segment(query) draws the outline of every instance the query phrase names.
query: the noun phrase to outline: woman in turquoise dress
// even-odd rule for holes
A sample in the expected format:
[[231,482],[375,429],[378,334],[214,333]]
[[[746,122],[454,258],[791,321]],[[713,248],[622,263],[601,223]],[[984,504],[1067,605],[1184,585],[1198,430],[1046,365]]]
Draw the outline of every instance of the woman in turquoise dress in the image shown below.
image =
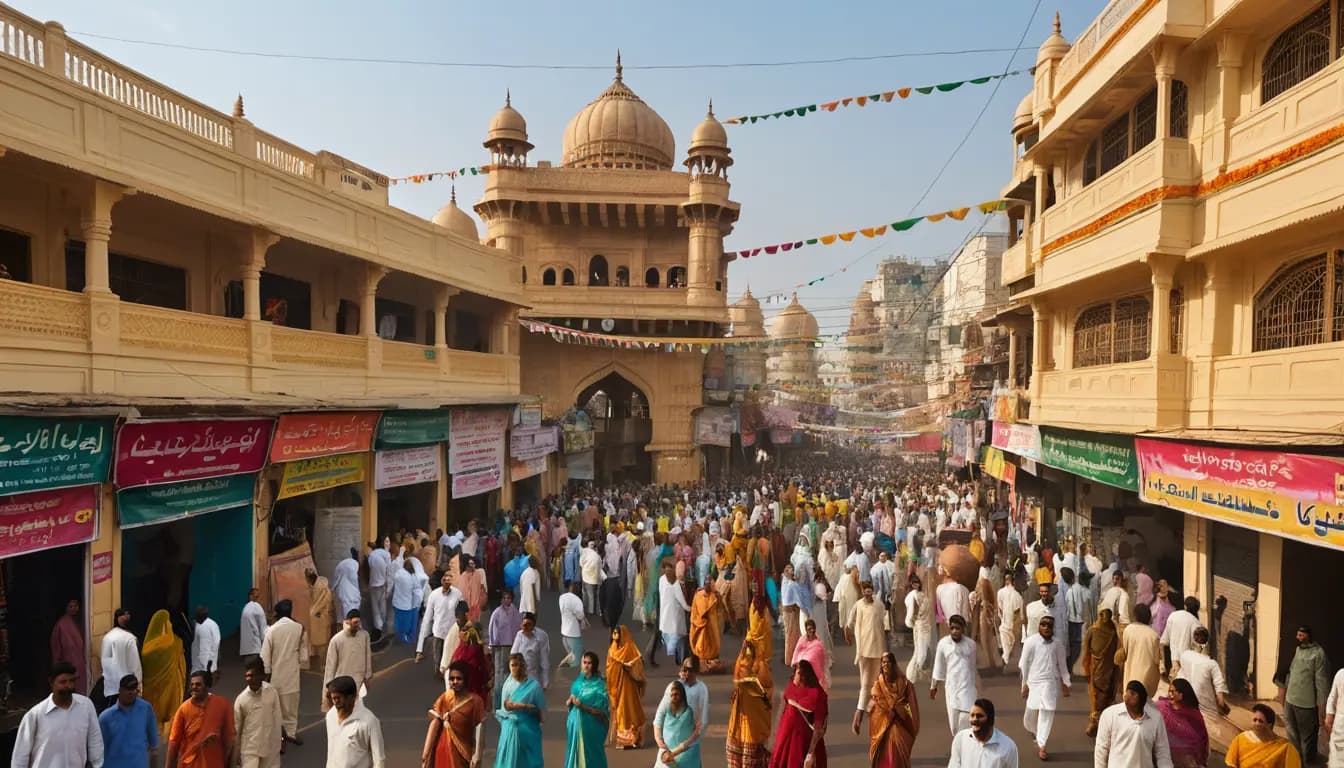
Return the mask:
[[[657,746],[654,768],[701,768],[701,757],[697,719],[687,702],[684,686],[680,681],[672,681],[667,690],[669,705],[666,709],[660,709],[654,721],[654,735]],[[671,755],[670,761],[664,756]]]
[[542,688],[537,681],[527,676],[526,661],[522,654],[511,654],[509,665],[511,675],[502,687],[501,698],[504,706],[494,713],[500,725],[500,733],[496,751],[495,768],[543,768],[541,725],[544,716],[545,704]]
[[604,747],[609,721],[609,699],[605,681],[599,674],[599,660],[596,653],[590,651],[583,654],[581,675],[572,684],[567,702],[569,709],[566,726],[567,740],[565,768],[606,768],[607,764]]

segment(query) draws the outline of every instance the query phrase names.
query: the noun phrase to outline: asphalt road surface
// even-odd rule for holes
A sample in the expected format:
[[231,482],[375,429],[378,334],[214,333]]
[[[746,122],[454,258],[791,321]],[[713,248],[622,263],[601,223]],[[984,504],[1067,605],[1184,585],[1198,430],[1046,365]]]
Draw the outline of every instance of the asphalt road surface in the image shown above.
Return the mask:
[[[382,721],[389,768],[418,767],[427,725],[426,712],[444,686],[434,675],[430,660],[415,665],[413,649],[394,643],[374,656],[377,673],[365,703]],[[849,730],[859,683],[851,648],[839,644],[833,664],[829,727],[825,738],[831,766],[867,765],[868,736],[866,719],[859,737]],[[1083,734],[1087,717],[1086,681],[1075,677],[1071,698],[1063,699],[1049,744],[1051,765],[1092,766],[1092,742]],[[996,703],[998,727],[1016,741],[1023,766],[1039,764],[1035,748],[1022,723],[1024,705],[1017,677],[986,673],[979,692]],[[709,684],[712,725],[703,739],[702,758],[705,768],[726,766],[723,747],[731,688],[730,671],[742,638],[727,634],[722,654],[728,673],[703,677]],[[325,764],[325,727],[319,707],[320,676],[305,673],[299,731],[306,744],[289,747],[283,764],[297,768],[319,768]],[[922,727],[915,745],[913,766],[946,766],[950,740],[944,696],[940,688],[937,702],[928,700],[926,688],[921,696]],[[565,700],[577,670],[553,668],[547,698],[550,704],[543,725],[545,766],[562,768],[565,751]],[[658,669],[646,668],[650,682],[645,691],[644,706],[650,720],[666,686],[675,676],[675,667],[660,649]],[[543,594],[540,625],[550,636],[552,666],[565,655],[560,639],[556,592]],[[654,748],[647,746],[638,750],[607,749],[608,763],[613,768],[654,768]],[[610,634],[596,615],[584,636],[585,650],[596,650],[604,661]],[[789,674],[782,661],[782,632],[775,630],[775,710]],[[493,766],[498,726],[488,718],[483,766]],[[895,649],[903,666],[910,655],[910,648]],[[642,646],[649,636],[635,624],[635,636]],[[1222,763],[1218,755],[1209,764]]]

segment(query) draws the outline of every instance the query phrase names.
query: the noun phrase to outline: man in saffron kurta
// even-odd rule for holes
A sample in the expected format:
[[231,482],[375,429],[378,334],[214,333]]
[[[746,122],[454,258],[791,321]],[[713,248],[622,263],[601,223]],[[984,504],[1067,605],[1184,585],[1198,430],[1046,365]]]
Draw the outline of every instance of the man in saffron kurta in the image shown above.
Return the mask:
[[468,672],[464,663],[455,662],[449,666],[447,674],[448,690],[439,696],[429,713],[430,723],[421,763],[436,768],[470,768],[474,759],[479,758],[481,749],[481,727],[486,715],[485,705],[480,696],[465,689]]
[[697,591],[692,602],[690,616],[689,641],[693,653],[700,659],[700,672],[717,672],[721,666],[720,657],[722,626],[723,603],[717,592],[713,580],[707,580],[702,588]]
[[480,621],[480,616],[487,602],[488,588],[484,571],[476,567],[473,558],[463,558],[464,567],[453,583],[460,591],[468,607],[468,620],[474,623]]
[[333,613],[333,597],[327,579],[318,575],[315,570],[309,569],[304,573],[309,586],[309,617],[307,631],[311,649],[305,649],[307,656],[318,655],[321,663],[325,665],[325,655],[332,635]]
[[203,672],[195,672],[190,679],[190,698],[181,704],[171,723],[167,762],[167,768],[176,768],[180,765],[192,768],[225,768],[232,755],[235,735],[234,707],[224,698],[209,692]]
[[73,665],[76,671],[76,685],[75,692],[82,695],[88,693],[87,658],[83,636],[75,620],[80,610],[79,600],[72,599],[67,602],[65,612],[56,622],[51,633],[50,646],[52,663],[67,662]]

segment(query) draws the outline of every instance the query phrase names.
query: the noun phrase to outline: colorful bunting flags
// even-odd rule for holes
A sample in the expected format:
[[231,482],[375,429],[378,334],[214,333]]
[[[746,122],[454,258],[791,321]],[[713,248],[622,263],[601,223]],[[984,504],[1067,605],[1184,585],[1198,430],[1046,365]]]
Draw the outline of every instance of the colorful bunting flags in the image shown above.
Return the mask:
[[482,166],[478,167],[463,167],[456,170],[433,172],[388,179],[389,185],[408,184],[419,184],[441,179],[454,179],[467,176],[485,175],[489,173],[490,166]]
[[887,91],[864,95],[848,97],[767,113],[735,117],[724,121],[725,124],[735,125],[754,124],[759,121],[787,117],[802,117],[819,111],[834,112],[838,109],[852,106],[863,107],[869,104],[889,103],[896,99],[905,100],[913,93],[927,95],[937,91],[941,93],[951,92],[966,84],[981,85],[995,80],[1027,73],[1035,73],[1033,68],[919,87],[902,87]]
[[588,332],[540,321],[522,318],[518,321],[520,326],[535,334],[544,334],[561,343],[570,343],[612,348],[672,352],[700,351],[706,353],[714,346],[725,347],[761,348],[772,346],[793,346],[802,343],[820,348],[828,341],[834,341],[844,338],[846,334],[829,334],[810,339],[773,339],[767,336],[751,337],[640,337]]

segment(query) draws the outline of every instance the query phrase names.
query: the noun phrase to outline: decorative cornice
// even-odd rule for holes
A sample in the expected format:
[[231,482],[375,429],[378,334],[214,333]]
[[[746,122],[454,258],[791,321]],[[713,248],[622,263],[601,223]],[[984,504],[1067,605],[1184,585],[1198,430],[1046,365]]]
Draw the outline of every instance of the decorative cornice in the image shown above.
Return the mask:
[[1151,10],[1158,4],[1160,0],[1145,0],[1123,23],[1119,25],[1079,68],[1077,72],[1066,82],[1060,85],[1057,92],[1052,95],[1051,101],[1056,103],[1065,96],[1080,79],[1120,40]]

